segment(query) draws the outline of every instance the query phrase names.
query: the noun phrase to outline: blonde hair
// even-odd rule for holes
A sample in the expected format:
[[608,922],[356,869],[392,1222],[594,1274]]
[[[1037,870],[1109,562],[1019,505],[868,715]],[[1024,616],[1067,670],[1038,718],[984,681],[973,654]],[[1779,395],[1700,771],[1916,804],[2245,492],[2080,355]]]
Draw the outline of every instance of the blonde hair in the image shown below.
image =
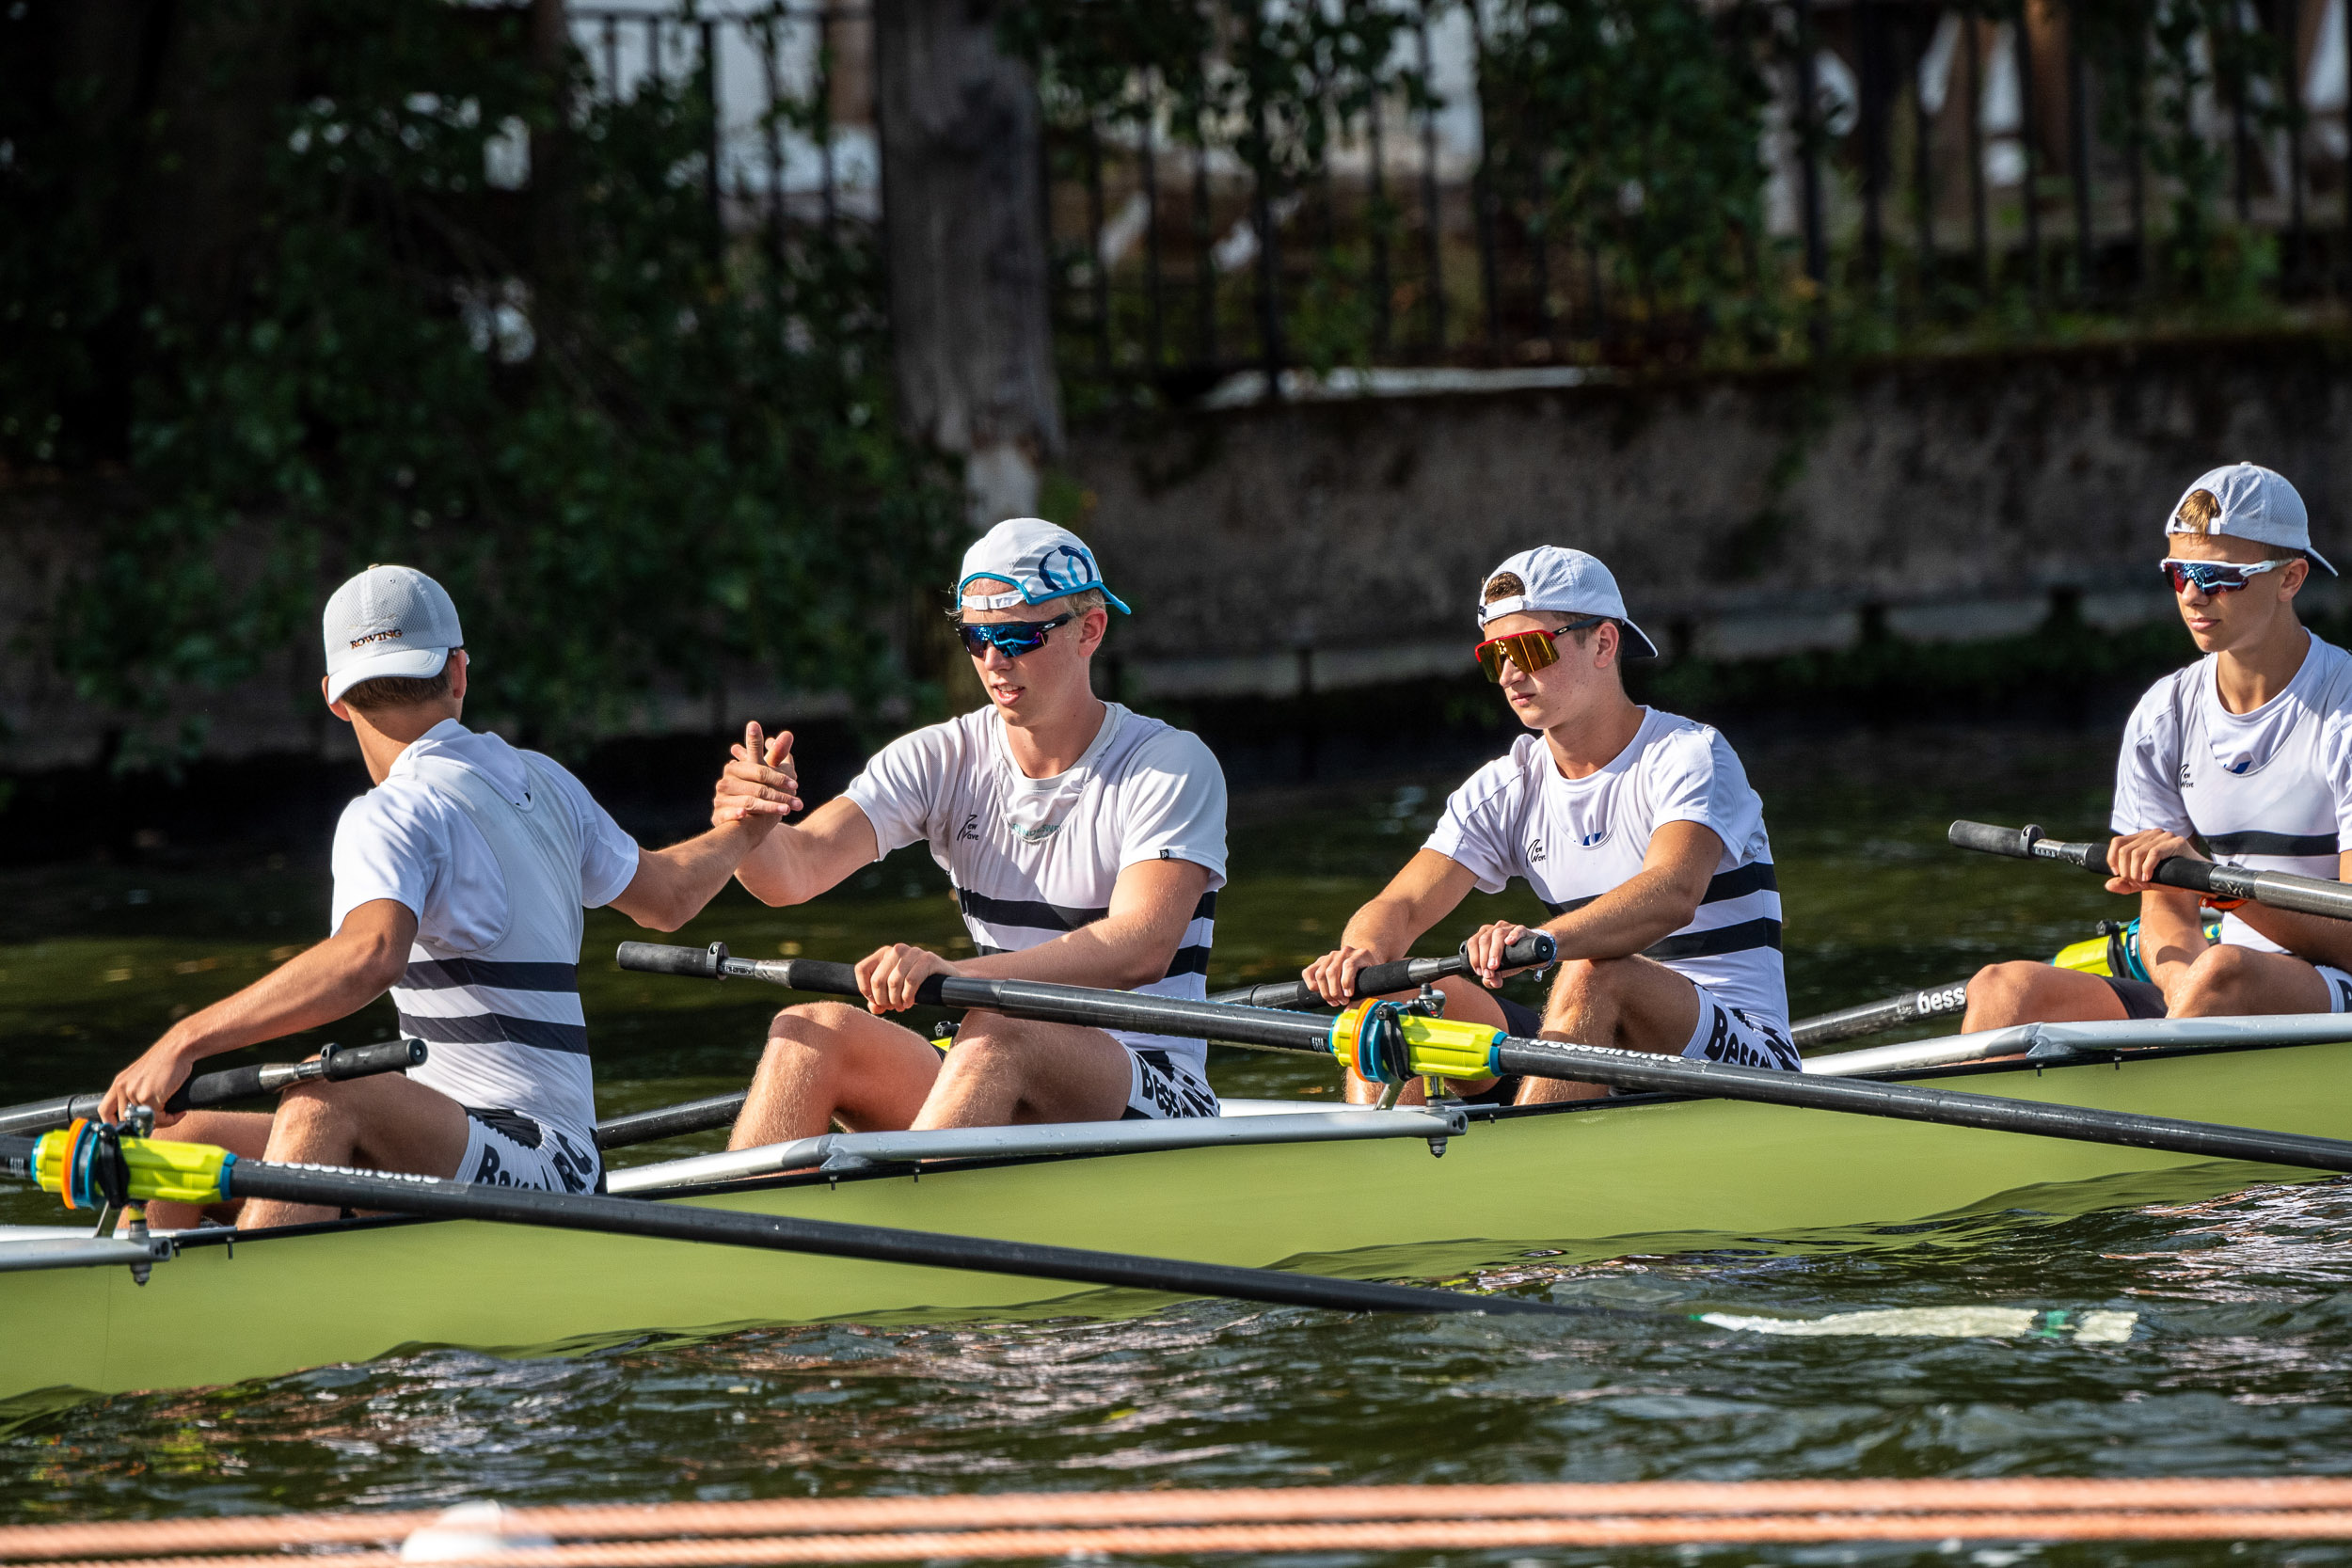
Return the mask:
[[[2221,503],[2212,492],[2199,487],[2185,497],[2173,515],[2167,532],[2210,537],[2221,513]],[[2288,560],[2304,558],[2305,552],[2292,546],[2262,543],[2265,560]]]

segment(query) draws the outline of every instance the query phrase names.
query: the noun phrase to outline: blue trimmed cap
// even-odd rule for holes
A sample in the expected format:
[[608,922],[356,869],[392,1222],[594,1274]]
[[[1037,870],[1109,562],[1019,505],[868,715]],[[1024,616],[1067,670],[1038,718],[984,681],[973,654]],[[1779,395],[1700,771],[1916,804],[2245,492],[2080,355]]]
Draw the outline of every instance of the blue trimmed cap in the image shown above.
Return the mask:
[[[1016,518],[1001,521],[969,547],[963,557],[957,591],[959,600],[976,609],[1001,610],[1041,603],[1089,590],[1101,591],[1110,606],[1130,614],[1129,607],[1107,590],[1091,549],[1072,531],[1041,518]],[[984,578],[1009,583],[1015,592],[965,597],[965,592],[975,580]]]

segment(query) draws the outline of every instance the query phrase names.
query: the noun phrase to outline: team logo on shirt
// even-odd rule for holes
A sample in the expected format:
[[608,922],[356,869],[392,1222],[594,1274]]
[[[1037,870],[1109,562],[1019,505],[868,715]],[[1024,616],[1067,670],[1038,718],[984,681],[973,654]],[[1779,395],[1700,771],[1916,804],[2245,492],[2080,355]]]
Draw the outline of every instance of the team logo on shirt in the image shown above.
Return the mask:
[[975,813],[968,815],[956,835],[959,842],[977,841],[979,835],[977,826],[978,815]]
[[1532,863],[1545,860],[1546,847],[1545,842],[1540,839],[1530,840],[1528,847],[1528,859]]

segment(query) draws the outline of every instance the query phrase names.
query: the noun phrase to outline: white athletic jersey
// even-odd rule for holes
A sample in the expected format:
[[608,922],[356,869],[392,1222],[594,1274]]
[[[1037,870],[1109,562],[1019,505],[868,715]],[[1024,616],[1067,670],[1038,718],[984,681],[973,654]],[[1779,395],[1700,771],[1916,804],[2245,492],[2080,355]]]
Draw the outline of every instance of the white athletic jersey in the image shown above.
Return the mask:
[[[982,955],[1026,949],[1105,917],[1118,876],[1128,865],[1150,860],[1182,860],[1206,867],[1211,877],[1165,977],[1134,989],[1146,994],[1204,1000],[1216,901],[1226,869],[1226,790],[1220,766],[1199,737],[1113,703],[1094,740],[1068,772],[1030,781],[1013,761],[993,705],[899,737],[875,755],[843,793],[868,816],[881,856],[920,840],[948,873],[971,939]],[[1205,1064],[1206,1040],[1110,1031],[1132,1047]]]
[[335,928],[361,903],[389,898],[408,907],[420,922],[407,970],[391,990],[403,1035],[427,1041],[429,1060],[408,1075],[474,1110],[518,1112],[544,1124],[571,1148],[570,1184],[583,1191],[596,1180],[593,1077],[577,977],[583,907],[600,906],[623,892],[637,871],[639,848],[570,774],[550,759],[448,720],[402,752],[381,784],[349,804],[339,824],[333,852]]
[[1645,707],[1640,728],[1624,752],[1581,781],[1563,776],[1539,734],[1521,736],[1509,753],[1481,768],[1450,797],[1438,825],[1424,846],[1468,868],[1482,892],[1497,893],[1515,876],[1525,879],[1554,915],[1587,905],[1639,874],[1654,832],[1664,823],[1688,820],[1707,827],[1724,842],[1722,860],[1692,922],[1645,951],[1725,1003],[1786,1031],[1788,1022],[1782,949],[1782,910],[1760,802],[1733,750],[1714,728]]
[[[2352,833],[2352,656],[2313,636],[2297,673],[2277,696],[2246,715],[2230,713],[2217,691],[2217,655],[2210,655],[2157,682],[2139,702],[2127,726],[2119,760],[2111,828],[2120,835],[2156,828],[2198,838],[2216,862],[2337,880],[2340,847]],[[2220,941],[2270,952],[2282,949],[2231,913],[2223,918]]]

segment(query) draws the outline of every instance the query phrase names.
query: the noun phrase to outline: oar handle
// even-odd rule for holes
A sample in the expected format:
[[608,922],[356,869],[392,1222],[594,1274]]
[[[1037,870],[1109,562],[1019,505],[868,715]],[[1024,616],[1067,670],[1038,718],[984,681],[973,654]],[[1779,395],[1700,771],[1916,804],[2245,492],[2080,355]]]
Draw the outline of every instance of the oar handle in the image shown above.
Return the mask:
[[[162,1108],[168,1113],[209,1108],[257,1098],[302,1082],[317,1080],[342,1081],[384,1072],[404,1071],[427,1060],[428,1048],[422,1040],[405,1039],[352,1047],[328,1044],[318,1058],[304,1062],[252,1065],[191,1076]],[[0,1109],[0,1134],[28,1134],[64,1127],[73,1120],[95,1118],[103,1103],[103,1094],[87,1093]]]
[[[1400,959],[1363,968],[1355,975],[1352,1001],[1410,990],[1441,979],[1473,973],[1465,949],[1447,957]],[[1324,1006],[1325,999],[1303,981],[1286,981],[1231,990],[1211,995],[1212,1002],[1291,1010]],[[1547,931],[1532,931],[1504,949],[1502,969],[1522,969],[1546,967],[1556,960],[1556,942]]]
[[[860,995],[853,965],[817,959],[744,959],[732,957],[723,942],[714,942],[703,949],[628,941],[618,945],[615,963],[624,970],[706,979],[749,978],[813,993],[852,997]],[[938,1001],[938,975],[926,982],[920,999],[935,1005]]]
[[[2159,862],[2153,878],[2155,882],[2224,899],[2249,900],[2280,910],[2352,921],[2352,887],[2330,880],[2177,857]],[[2111,876],[2104,845],[2046,839],[2038,826],[2012,829],[1963,820],[1952,823],[1947,836],[1957,847],[2012,857],[2058,861],[2104,876]]]

